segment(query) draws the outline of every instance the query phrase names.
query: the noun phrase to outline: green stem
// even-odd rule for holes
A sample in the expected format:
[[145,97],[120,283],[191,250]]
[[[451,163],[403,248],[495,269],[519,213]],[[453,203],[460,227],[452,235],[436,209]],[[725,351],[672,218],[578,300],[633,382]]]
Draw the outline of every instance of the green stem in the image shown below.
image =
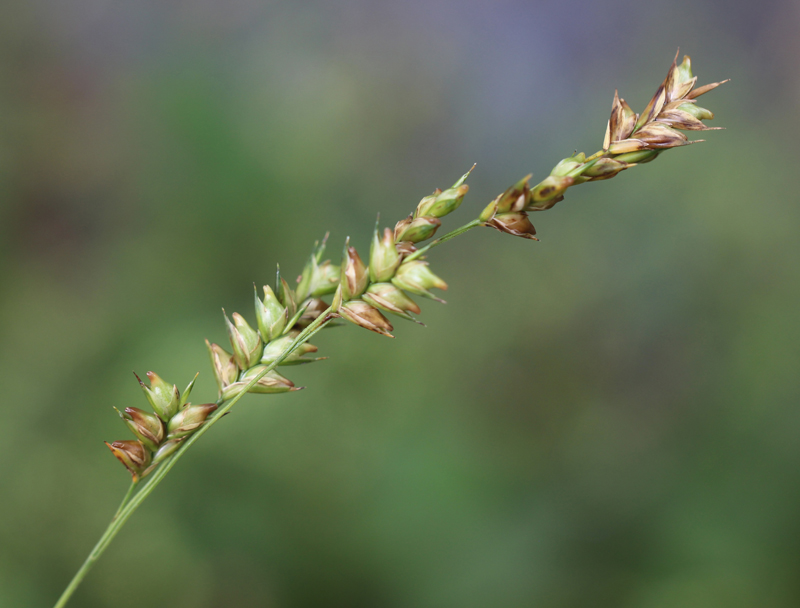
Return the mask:
[[106,546],[110,535],[113,536],[113,525],[123,510],[127,505],[132,494],[137,485],[137,481],[133,481],[118,508],[109,525],[80,568],[62,594],[54,608],[62,608],[86,576],[93,565],[102,554]]
[[141,504],[164,478],[171,469],[195,441],[206,432],[230,410],[259,380],[276,367],[302,344],[308,340],[331,320],[331,308],[328,308],[298,335],[292,342],[276,359],[250,380],[243,390],[219,409],[214,417],[210,419],[183,443],[179,449],[146,478],[138,492],[134,493],[137,482],[132,483],[119,508],[101,537],[81,567],[70,582],[53,608],[63,608],[79,585],[122,527]]
[[112,518],[112,522],[119,516],[123,509],[127,504],[133,493],[137,485],[138,480],[134,480],[131,484],[116,512]]
[[429,250],[478,226],[482,224],[479,219],[475,219],[470,222],[435,240],[426,246],[419,249],[406,258],[405,261],[409,261],[414,260],[425,254]]

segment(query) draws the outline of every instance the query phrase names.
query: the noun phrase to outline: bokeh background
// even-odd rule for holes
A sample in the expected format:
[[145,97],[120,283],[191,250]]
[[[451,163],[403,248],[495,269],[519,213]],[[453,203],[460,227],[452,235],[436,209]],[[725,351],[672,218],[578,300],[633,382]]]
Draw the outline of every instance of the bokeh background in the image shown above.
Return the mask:
[[434,252],[434,269],[450,283],[449,305],[425,304],[423,328],[398,321],[395,341],[350,327],[326,331],[314,341],[331,360],[286,372],[305,392],[247,399],[192,450],[127,525],[73,599],[74,607],[504,607],[723,608],[800,606],[800,271],[796,144],[800,135],[800,6],[796,1],[542,2],[203,0],[196,1],[20,0],[2,10],[0,38],[0,607],[51,606],[104,528],[128,484],[128,475],[101,442],[128,437],[112,408],[145,405],[132,373],[154,370],[182,387],[201,370],[195,402],[216,398],[203,338],[226,342],[220,307],[252,317],[252,282],[269,282],[279,261],[290,277],[299,272],[314,240],[330,230],[334,256],[347,234],[364,253],[376,213],[394,223],[436,186],[447,186],[477,161],[468,199],[446,226],[460,225],[527,171],[539,179],[574,149],[592,152],[600,146],[615,87],[640,110],[663,78],[677,46],[692,55],[701,83],[730,77],[733,82],[703,98],[726,131],[704,133],[707,143],[676,151],[609,181],[581,186],[549,213],[535,215],[540,244],[479,229]]

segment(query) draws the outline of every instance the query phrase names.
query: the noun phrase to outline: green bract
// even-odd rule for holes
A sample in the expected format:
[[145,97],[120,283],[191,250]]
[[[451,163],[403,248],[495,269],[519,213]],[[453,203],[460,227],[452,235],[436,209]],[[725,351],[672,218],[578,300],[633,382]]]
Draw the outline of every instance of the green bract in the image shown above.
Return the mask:
[[240,369],[247,369],[259,361],[263,348],[259,333],[251,327],[242,316],[237,313],[232,313],[233,321],[232,323],[225,314],[226,324],[235,360]]
[[255,305],[257,322],[262,339],[266,341],[269,341],[281,335],[285,328],[289,318],[288,309],[281,304],[270,287],[266,285],[263,287],[264,293],[264,297],[263,302],[255,292]]

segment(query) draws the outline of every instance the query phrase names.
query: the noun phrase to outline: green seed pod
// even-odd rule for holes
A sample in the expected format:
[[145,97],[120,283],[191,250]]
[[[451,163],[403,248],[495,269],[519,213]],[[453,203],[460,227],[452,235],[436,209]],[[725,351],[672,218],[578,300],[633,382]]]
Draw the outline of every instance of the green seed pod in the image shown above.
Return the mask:
[[180,410],[168,423],[168,439],[174,439],[190,435],[201,426],[212,412],[216,410],[218,406],[212,402],[207,404],[193,405],[189,405]]
[[128,469],[132,476],[134,482],[138,482],[141,474],[151,462],[151,454],[140,441],[124,440],[126,441],[115,441],[112,443],[104,442],[109,448],[114,456]]
[[422,198],[415,211],[411,217],[414,218],[428,215],[431,216],[432,214],[427,212],[435,202],[438,195],[442,193],[442,189],[436,188],[432,194]]
[[319,263],[325,247],[325,239],[322,244],[316,246],[298,280],[298,285],[295,291],[296,302],[302,302],[309,297],[319,297],[333,293],[337,286],[340,274],[340,269],[328,260],[321,264]]
[[402,263],[392,282],[395,286],[406,291],[442,302],[442,300],[432,295],[429,290],[432,288],[447,290],[447,284],[440,278],[430,271],[427,262],[418,260]]
[[693,79],[693,75],[691,65],[691,57],[685,54],[682,63],[677,66],[678,76],[678,82],[685,82],[689,81]]
[[212,344],[206,339],[206,344],[208,348],[211,359],[212,366],[219,389],[220,394],[224,388],[236,381],[239,373],[239,369],[232,354],[227,352],[223,348],[216,344]]
[[582,165],[585,161],[585,154],[582,152],[572,156],[561,160],[553,169],[550,174],[556,176],[566,176],[571,171]]
[[402,241],[399,237],[411,223],[413,220],[413,215],[409,215],[409,216],[397,222],[394,229],[394,238],[395,242],[399,243]]
[[451,188],[446,190],[441,194],[436,197],[436,202],[428,211],[429,214],[439,218],[441,218],[455,211],[461,204],[465,196],[469,190],[469,185],[462,184],[457,187]]
[[142,389],[156,414],[165,422],[169,420],[177,411],[180,401],[180,395],[176,385],[171,385],[163,380],[153,372],[151,371],[146,374],[150,382],[150,387],[146,386],[139,377],[135,374],[138,381]]
[[[269,364],[276,360],[280,355],[291,343],[297,336],[299,332],[293,331],[265,345],[261,360],[261,364]],[[300,345],[286,358],[278,365],[294,365],[314,362],[325,358],[305,358],[304,355],[317,352],[319,348],[306,342]]]
[[404,241],[414,243],[420,242],[432,237],[441,224],[441,220],[435,217],[419,217],[412,220],[399,234],[397,238],[398,241]]
[[634,152],[630,152],[616,156],[615,157],[616,160],[630,164],[642,164],[653,161],[661,152],[657,150],[642,150]]
[[230,340],[233,350],[235,360],[240,369],[244,370],[250,368],[258,362],[262,354],[263,346],[261,339],[258,332],[249,326],[245,319],[237,313],[233,313],[233,323],[224,315]]
[[392,277],[399,266],[402,260],[395,244],[393,233],[391,229],[385,228],[383,233],[383,237],[379,238],[377,225],[373,235],[370,253],[369,274],[371,281],[375,282],[388,280]]
[[710,120],[714,118],[714,113],[705,108],[698,106],[694,103],[685,103],[680,105],[677,109],[681,110],[691,115],[698,120]]
[[437,189],[433,195],[423,198],[419,204],[414,214],[414,218],[425,217],[432,217],[441,218],[456,210],[460,205],[469,188],[465,183],[456,187],[442,191]]
[[362,300],[353,300],[344,303],[338,310],[338,314],[343,318],[359,326],[388,337],[393,337],[390,332],[393,328],[391,324],[379,311]]
[[340,277],[340,267],[332,264],[330,260],[327,260],[317,267],[316,272],[312,281],[310,291],[308,297],[318,298],[327,295],[332,294],[335,290]]
[[263,287],[264,291],[264,300],[259,299],[254,284],[255,308],[257,322],[261,336],[264,341],[269,341],[281,335],[285,328],[289,318],[288,309],[281,304],[270,287],[266,285]]
[[118,412],[121,417],[128,427],[142,444],[151,451],[155,451],[164,438],[164,426],[162,421],[157,415],[149,413],[137,408],[130,407],[125,409],[124,412]]
[[366,288],[369,281],[369,274],[359,255],[354,247],[349,246],[349,236],[345,245],[341,267],[340,282],[342,290],[342,297],[346,300],[354,299],[360,296]]
[[629,165],[616,159],[608,158],[600,158],[590,167],[583,171],[583,175],[597,180],[608,179],[615,176],[620,172],[628,167]]
[[532,202],[526,207],[526,210],[543,210],[551,208],[557,202],[563,199],[563,194],[575,181],[573,177],[563,176],[555,176],[551,175],[535,186],[531,191],[531,198]]
[[[272,394],[299,390],[303,387],[296,387],[292,382],[275,371],[271,370],[250,389],[249,393]],[[253,377],[260,373],[267,366],[261,365],[257,365],[243,374],[241,380],[229,386],[223,391],[222,398],[227,400],[232,398],[241,392]]]
[[488,222],[497,212],[497,206],[499,199],[501,195],[500,195],[486,206],[477,219],[482,222]]
[[496,198],[496,213],[505,213],[511,211],[520,211],[527,207],[530,202],[531,190],[528,183],[531,177],[529,174]]
[[420,323],[409,314],[409,311],[419,315],[421,311],[418,305],[401,290],[391,283],[372,283],[362,297],[363,300],[375,307],[394,314],[406,319]]
[[519,212],[514,212],[495,215],[490,221],[484,225],[494,228],[505,233],[533,240],[539,240],[534,236],[536,233],[534,226],[530,221],[526,212],[523,211]]
[[162,444],[153,456],[152,465],[157,465],[168,457],[176,452],[184,438],[173,438]]

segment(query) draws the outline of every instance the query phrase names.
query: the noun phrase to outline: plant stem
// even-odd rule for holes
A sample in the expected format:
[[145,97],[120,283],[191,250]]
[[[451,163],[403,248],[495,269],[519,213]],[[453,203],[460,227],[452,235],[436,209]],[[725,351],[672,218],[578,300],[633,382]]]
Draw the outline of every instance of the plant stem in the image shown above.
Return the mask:
[[127,504],[135,489],[138,483],[138,480],[133,480],[131,484],[116,512],[112,518],[112,522],[119,516],[123,509]]
[[[307,341],[333,318],[329,314],[333,311],[329,308],[306,327],[276,359],[250,380],[243,390],[219,409],[214,417],[210,419],[187,440],[180,447],[173,455],[163,462],[143,483],[139,491],[134,494],[137,483],[133,482],[116,513],[101,537],[81,567],[70,582],[53,608],[63,608],[76,589],[122,527],[133,513],[164,478],[190,446],[214,424],[218,421],[264,376],[278,365],[301,345]],[[220,405],[226,402],[218,401]]]
[[113,525],[127,504],[137,484],[134,480],[131,484],[109,525],[80,568],[62,594],[54,608],[62,608],[80,584],[96,561],[102,554],[106,546],[109,535],[112,535]]
[[438,245],[443,243],[464,233],[482,224],[479,219],[475,219],[470,222],[433,241],[426,246],[419,249],[412,254],[403,259],[406,261],[414,260],[422,256],[429,250]]

